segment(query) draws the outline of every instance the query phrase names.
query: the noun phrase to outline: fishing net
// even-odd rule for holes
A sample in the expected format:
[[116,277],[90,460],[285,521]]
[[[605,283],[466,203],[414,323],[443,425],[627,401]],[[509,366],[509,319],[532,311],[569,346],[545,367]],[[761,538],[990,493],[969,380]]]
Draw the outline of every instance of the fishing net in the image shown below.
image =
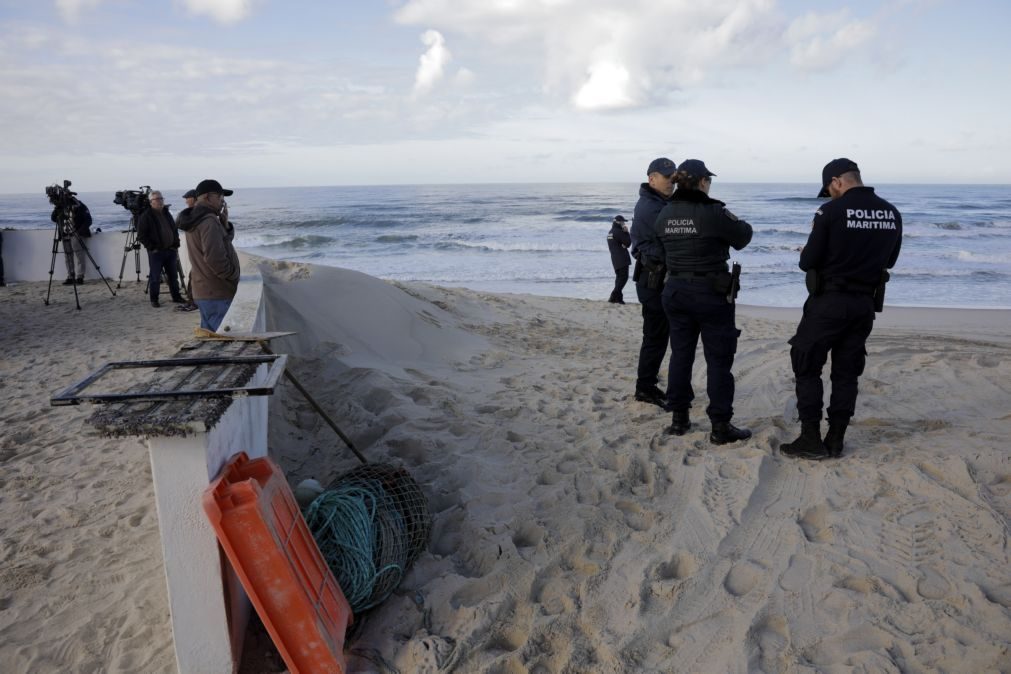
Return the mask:
[[336,478],[330,486],[311,503],[305,512],[305,518],[319,549],[338,581],[353,612],[357,613],[380,603],[398,586],[409,566],[427,546],[431,531],[432,519],[427,500],[417,482],[401,467],[385,464],[367,464],[356,467]]

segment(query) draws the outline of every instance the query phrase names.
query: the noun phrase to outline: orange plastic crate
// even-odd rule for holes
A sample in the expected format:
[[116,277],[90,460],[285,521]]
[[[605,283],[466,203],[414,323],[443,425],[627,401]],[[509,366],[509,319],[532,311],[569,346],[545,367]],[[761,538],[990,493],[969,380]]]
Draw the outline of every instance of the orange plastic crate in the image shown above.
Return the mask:
[[346,667],[343,651],[345,631],[352,618],[351,611],[340,587],[324,560],[302,516],[280,468],[268,458],[250,460],[243,451],[229,462],[204,492],[203,505],[220,543],[261,619],[292,674],[343,673]]

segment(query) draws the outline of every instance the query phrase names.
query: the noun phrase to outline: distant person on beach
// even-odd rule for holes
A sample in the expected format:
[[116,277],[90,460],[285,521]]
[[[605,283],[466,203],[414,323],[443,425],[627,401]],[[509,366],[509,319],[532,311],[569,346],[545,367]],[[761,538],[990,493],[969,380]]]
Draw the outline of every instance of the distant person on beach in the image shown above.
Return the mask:
[[0,287],[6,287],[2,252],[3,242],[2,231],[0,231]]
[[698,341],[701,336],[707,371],[707,391],[710,402],[705,411],[711,422],[710,442],[719,445],[751,438],[751,431],[732,425],[735,380],[731,371],[740,332],[735,325],[735,302],[738,273],[731,273],[727,266],[730,246],[739,251],[750,243],[753,233],[751,225],[730,212],[724,203],[709,196],[714,174],[699,159],[689,159],[681,163],[674,178],[677,188],[670,203],[660,213],[655,223],[654,237],[664,251],[667,276],[662,296],[662,302],[669,325],[671,352],[668,377],[668,401],[672,416],[671,435],[684,435],[690,428],[689,410],[694,397],[691,379]]
[[610,230],[607,236],[607,242],[612,264],[615,272],[615,285],[608,301],[612,303],[624,304],[623,295],[623,289],[628,281],[631,258],[628,250],[631,244],[631,239],[628,226],[625,217],[619,214],[614,219]]
[[183,197],[186,205],[185,208],[191,208],[195,205],[196,201],[196,191],[192,189],[184,193]]
[[[875,194],[874,188],[863,185],[858,165],[847,158],[833,159],[823,168],[821,198],[832,198],[816,211],[806,246],[800,252],[799,267],[807,273],[808,296],[795,336],[789,340],[801,430],[800,437],[779,447],[786,456],[817,460],[841,457],[845,433],[855,410],[859,376],[865,371],[866,341],[872,330],[876,311],[882,311],[887,271],[897,262],[902,240],[902,218],[897,208]],[[823,402],[822,370],[831,352],[831,395],[828,410],[828,430],[823,440],[820,431]]]
[[662,157],[652,161],[647,168],[647,182],[640,184],[638,201],[635,207],[630,234],[632,243],[631,252],[636,261],[633,276],[643,318],[643,336],[638,361],[635,400],[654,404],[666,409],[667,394],[658,387],[658,375],[668,344],[668,324],[661,301],[661,293],[664,280],[663,251],[653,234],[653,227],[659,213],[667,204],[674,191],[673,176],[677,169],[676,164],[668,158]]
[[[83,239],[92,237],[91,231],[92,217],[88,208],[85,204],[75,197],[71,197],[71,208],[72,220],[76,236],[71,232],[61,232],[61,239],[64,252],[67,277],[62,285],[84,284],[86,266],[85,264],[86,256]],[[59,208],[54,208],[50,218],[54,223],[58,222]]]
[[150,207],[142,212],[137,222],[137,238],[148,252],[149,270],[148,290],[152,307],[160,307],[159,299],[161,275],[163,270],[167,277],[172,302],[179,304],[187,303],[180,293],[177,264],[180,242],[177,226],[164,202],[164,198],[161,192],[156,190],[150,193]]
[[[188,302],[176,308],[177,311],[191,311],[199,309],[192,299],[192,292],[191,273],[190,280],[186,282],[185,295]],[[186,205],[184,208],[192,208],[196,202],[196,191],[192,189],[184,193],[183,198]],[[181,260],[177,255],[177,264],[181,278],[183,275],[182,264]],[[182,210],[176,217],[177,228]]]
[[224,189],[217,180],[205,179],[196,186],[196,205],[182,211],[178,220],[180,230],[184,231],[191,268],[192,296],[201,314],[201,327],[213,331],[217,330],[228,310],[237,290],[240,274],[239,260],[232,243],[234,231],[228,219],[228,210],[224,197],[233,195],[233,191]]

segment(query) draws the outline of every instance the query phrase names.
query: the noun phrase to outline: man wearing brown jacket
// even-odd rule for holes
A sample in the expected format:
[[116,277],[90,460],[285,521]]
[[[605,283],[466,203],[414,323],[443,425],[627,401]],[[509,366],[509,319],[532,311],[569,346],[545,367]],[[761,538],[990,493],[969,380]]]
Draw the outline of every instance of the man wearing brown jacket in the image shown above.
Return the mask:
[[196,205],[181,211],[178,220],[179,229],[184,232],[191,267],[192,298],[200,310],[202,328],[216,331],[222,322],[236,292],[240,274],[239,260],[232,243],[234,232],[228,220],[228,212],[224,197],[233,195],[233,191],[224,189],[217,180],[205,179],[196,186]]

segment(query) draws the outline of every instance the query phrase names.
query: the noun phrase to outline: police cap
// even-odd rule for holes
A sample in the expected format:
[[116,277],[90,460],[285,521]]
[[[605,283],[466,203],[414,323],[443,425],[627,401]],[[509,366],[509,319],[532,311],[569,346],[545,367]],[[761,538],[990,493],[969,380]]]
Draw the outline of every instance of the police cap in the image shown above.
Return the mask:
[[828,190],[828,186],[833,179],[851,171],[859,171],[858,164],[847,158],[836,158],[824,166],[822,173],[822,181],[823,187],[816,197],[821,198],[826,198],[831,196]]

